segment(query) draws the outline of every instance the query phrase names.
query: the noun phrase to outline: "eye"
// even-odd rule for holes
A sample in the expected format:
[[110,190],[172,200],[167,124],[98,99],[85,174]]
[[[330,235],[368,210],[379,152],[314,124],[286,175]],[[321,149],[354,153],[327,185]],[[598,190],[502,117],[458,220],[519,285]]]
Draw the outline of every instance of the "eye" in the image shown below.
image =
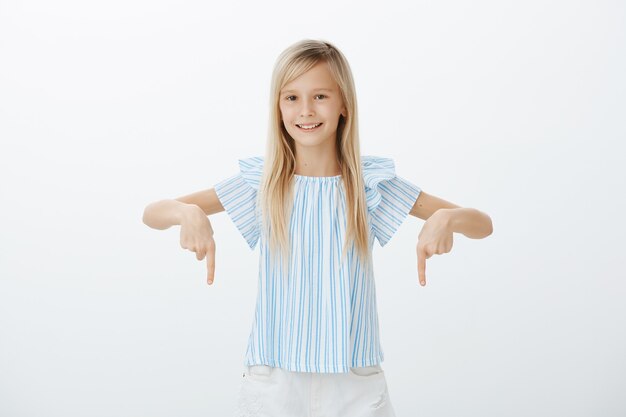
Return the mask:
[[[285,100],[290,101],[294,101],[289,98],[295,97],[294,98],[296,97],[293,95],[289,95],[291,96],[287,96],[286,95]],[[314,97],[321,97],[326,98],[327,96],[323,94],[319,94]]]

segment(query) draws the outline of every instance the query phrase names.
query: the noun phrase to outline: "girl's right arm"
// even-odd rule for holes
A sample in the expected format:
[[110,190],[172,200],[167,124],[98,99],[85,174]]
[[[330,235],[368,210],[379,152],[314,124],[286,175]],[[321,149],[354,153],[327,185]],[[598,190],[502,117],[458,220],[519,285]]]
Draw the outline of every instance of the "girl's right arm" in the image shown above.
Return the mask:
[[207,281],[209,285],[213,283],[215,264],[215,243],[213,237],[213,230],[207,215],[225,211],[213,188],[174,199],[160,200],[150,204],[144,209],[143,222],[150,227],[161,230],[166,229],[174,225],[181,225],[180,243],[183,248],[195,252],[198,260],[207,259]]
[[161,200],[150,204],[145,208],[143,216],[143,222],[148,226],[155,229],[163,230],[175,225],[180,225],[184,216],[197,212],[199,207],[206,216],[224,211],[225,210],[218,198],[214,188],[212,188],[173,199]]

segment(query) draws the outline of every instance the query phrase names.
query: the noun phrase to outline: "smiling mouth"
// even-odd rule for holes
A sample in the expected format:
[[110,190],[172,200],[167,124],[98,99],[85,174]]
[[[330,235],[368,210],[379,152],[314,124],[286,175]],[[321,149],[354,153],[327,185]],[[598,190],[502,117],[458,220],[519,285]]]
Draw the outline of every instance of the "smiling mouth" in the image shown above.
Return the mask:
[[296,124],[297,127],[302,130],[308,131],[313,130],[317,128],[323,124],[321,123],[316,123],[314,124]]

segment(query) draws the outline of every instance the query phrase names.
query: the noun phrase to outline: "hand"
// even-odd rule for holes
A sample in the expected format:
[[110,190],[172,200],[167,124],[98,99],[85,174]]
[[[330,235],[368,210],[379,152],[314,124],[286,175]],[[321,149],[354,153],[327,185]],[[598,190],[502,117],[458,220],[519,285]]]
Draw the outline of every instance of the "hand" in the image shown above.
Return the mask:
[[425,260],[429,258],[434,254],[441,254],[450,252],[453,244],[453,232],[447,227],[448,223],[444,212],[438,210],[427,219],[422,228],[418,236],[417,252],[418,264],[418,273],[421,286],[426,286],[425,271]]
[[215,261],[215,242],[213,238],[213,230],[209,220],[205,213],[198,206],[193,205],[185,213],[181,220],[180,243],[182,248],[195,252],[197,260],[203,260],[206,256],[207,266],[207,282],[209,286],[214,282]]

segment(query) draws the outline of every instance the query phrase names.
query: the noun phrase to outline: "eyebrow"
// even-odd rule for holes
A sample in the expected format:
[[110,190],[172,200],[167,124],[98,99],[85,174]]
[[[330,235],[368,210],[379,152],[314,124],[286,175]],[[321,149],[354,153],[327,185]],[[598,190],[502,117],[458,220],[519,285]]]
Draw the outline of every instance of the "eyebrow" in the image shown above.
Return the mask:
[[[333,90],[328,88],[317,88],[312,90],[313,91],[327,91],[331,92],[335,90]],[[283,94],[291,92],[297,92],[294,90],[284,90],[280,92]]]

